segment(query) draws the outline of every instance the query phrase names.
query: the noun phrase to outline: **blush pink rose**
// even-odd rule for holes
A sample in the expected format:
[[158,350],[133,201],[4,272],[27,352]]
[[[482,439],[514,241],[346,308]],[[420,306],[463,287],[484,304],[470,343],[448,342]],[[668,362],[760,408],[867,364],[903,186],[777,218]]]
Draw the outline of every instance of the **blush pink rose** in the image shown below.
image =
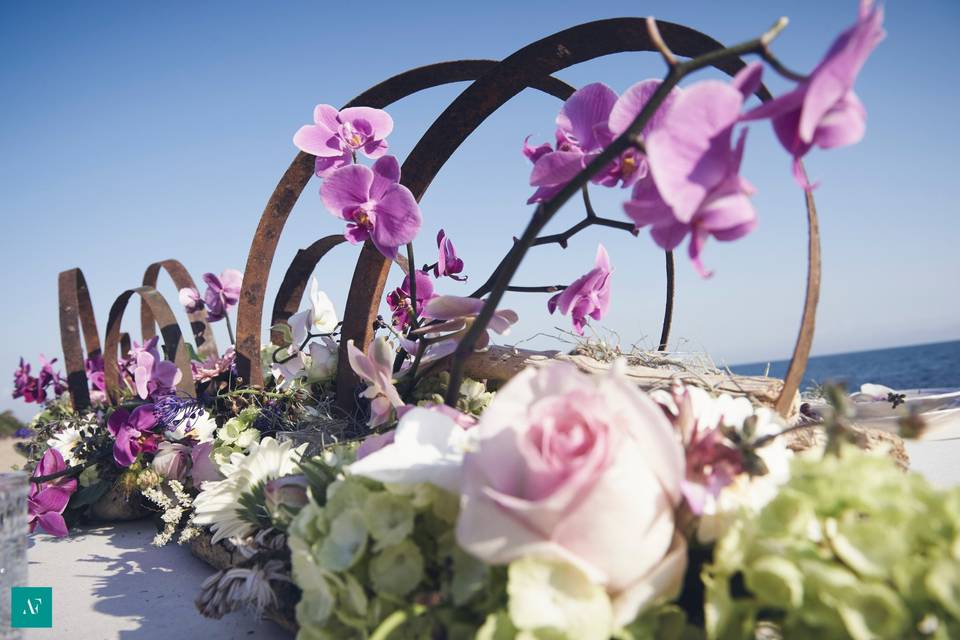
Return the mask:
[[528,555],[568,562],[605,587],[613,602],[616,625],[627,625],[654,599],[677,594],[686,565],[686,544],[676,531],[674,513],[682,499],[681,484],[684,478],[684,454],[672,427],[658,406],[621,374],[586,375],[568,363],[556,362],[540,369],[526,369],[501,389],[476,426],[478,442],[464,458],[462,508],[457,527],[457,541],[467,551],[490,564],[506,564]]

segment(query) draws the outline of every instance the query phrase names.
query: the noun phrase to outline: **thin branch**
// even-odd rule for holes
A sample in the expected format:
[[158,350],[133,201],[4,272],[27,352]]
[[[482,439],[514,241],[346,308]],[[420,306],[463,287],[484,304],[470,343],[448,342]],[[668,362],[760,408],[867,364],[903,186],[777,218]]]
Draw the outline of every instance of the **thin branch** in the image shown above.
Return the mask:
[[672,321],[675,293],[675,263],[673,251],[665,251],[666,277],[666,299],[663,324],[658,350],[662,352],[667,350]]
[[507,287],[507,291],[515,292],[534,293],[552,293],[561,291],[567,288],[567,285],[530,286],[511,286],[513,285]]
[[782,18],[760,37],[734,46],[715,50],[672,67],[656,90],[627,129],[613,141],[549,200],[538,205],[521,237],[513,246],[495,272],[495,279],[483,308],[458,345],[453,359],[445,401],[451,407],[456,402],[466,359],[474,350],[477,340],[486,329],[504,294],[527,252],[545,226],[562,206],[597,174],[626,150],[637,145],[638,137],[671,91],[686,75],[726,59],[749,54],[761,54],[788,23]]
[[651,16],[646,18],[646,23],[648,34],[655,47],[660,53],[669,68],[677,67],[678,63],[677,59],[666,43],[663,39],[654,17]]
[[83,471],[87,467],[92,465],[92,462],[88,462],[83,464],[68,467],[60,471],[43,476],[31,477],[30,481],[36,484],[40,484],[69,475]]
[[790,69],[783,64],[768,48],[764,48],[760,55],[764,61],[766,61],[773,70],[785,78],[799,83],[807,80],[808,76],[801,74]]

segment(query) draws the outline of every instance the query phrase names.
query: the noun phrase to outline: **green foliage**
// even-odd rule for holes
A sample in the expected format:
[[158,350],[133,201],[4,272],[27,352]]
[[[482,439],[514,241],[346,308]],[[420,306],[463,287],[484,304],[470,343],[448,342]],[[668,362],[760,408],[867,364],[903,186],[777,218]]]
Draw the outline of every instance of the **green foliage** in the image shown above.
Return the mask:
[[[429,485],[388,486],[363,478],[345,475],[339,469],[350,457],[342,454],[305,461],[300,465],[310,484],[311,500],[294,519],[287,530],[295,583],[304,593],[296,609],[301,638],[370,638],[378,628],[397,625],[390,638],[431,638],[442,627],[450,638],[473,638],[489,612],[506,606],[505,571],[493,570],[465,553],[456,545],[453,528],[458,512],[458,497]],[[413,610],[410,603],[420,603]]]
[[839,456],[828,455],[819,460],[803,456],[793,460],[791,479],[761,513],[740,519],[716,545],[713,563],[705,568],[707,630],[709,637],[718,639],[752,637],[759,624],[778,629],[783,637],[922,638],[960,638],[960,487],[941,492],[933,488],[918,474],[903,474],[887,456],[863,452],[852,446],[842,446]]

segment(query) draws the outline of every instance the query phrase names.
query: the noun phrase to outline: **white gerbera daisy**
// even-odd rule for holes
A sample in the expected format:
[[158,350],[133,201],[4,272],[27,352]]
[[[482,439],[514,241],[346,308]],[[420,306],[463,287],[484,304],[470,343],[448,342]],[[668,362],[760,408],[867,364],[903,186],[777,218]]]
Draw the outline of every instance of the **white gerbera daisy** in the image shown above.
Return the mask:
[[71,426],[58,433],[47,441],[48,446],[57,450],[62,456],[67,466],[72,466],[78,463],[79,459],[74,453],[76,449],[80,444],[82,440],[82,435],[80,430]]
[[194,524],[209,525],[213,533],[213,544],[224,538],[241,538],[251,534],[256,529],[256,525],[244,517],[243,511],[240,507],[240,498],[262,483],[298,472],[297,464],[306,447],[306,442],[295,449],[291,441],[280,443],[268,436],[260,442],[252,444],[248,454],[233,453],[228,462],[219,468],[226,477],[223,481],[205,482],[202,490],[193,503],[195,511]]

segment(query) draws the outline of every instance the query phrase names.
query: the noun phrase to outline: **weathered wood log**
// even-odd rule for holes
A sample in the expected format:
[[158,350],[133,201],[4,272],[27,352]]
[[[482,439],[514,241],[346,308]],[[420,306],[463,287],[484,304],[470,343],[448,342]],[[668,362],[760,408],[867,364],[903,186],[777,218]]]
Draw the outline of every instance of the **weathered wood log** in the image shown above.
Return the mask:
[[[903,440],[897,435],[886,431],[870,428],[862,428],[854,426],[852,430],[860,436],[858,444],[861,448],[868,451],[885,450],[901,469],[905,471],[909,468],[909,456],[905,448]],[[813,448],[822,448],[828,442],[824,427],[813,424],[785,435],[788,448],[796,452],[801,452]]]
[[[714,393],[725,393],[736,397],[743,396],[755,403],[773,408],[783,388],[783,380],[760,376],[741,376],[728,373],[702,373],[683,366],[682,362],[671,360],[669,366],[657,367],[640,364],[638,358],[628,358],[625,372],[641,389],[648,390],[668,388],[673,380],[679,379],[686,384],[701,387]],[[586,373],[599,373],[609,370],[612,364],[581,354],[566,354],[559,351],[535,351],[510,347],[492,346],[486,351],[476,353],[468,358],[465,364],[465,373],[468,377],[503,383],[507,381],[528,366],[542,366],[548,362],[557,360],[570,362]],[[796,393],[786,420],[790,423],[799,416],[800,396]]]

